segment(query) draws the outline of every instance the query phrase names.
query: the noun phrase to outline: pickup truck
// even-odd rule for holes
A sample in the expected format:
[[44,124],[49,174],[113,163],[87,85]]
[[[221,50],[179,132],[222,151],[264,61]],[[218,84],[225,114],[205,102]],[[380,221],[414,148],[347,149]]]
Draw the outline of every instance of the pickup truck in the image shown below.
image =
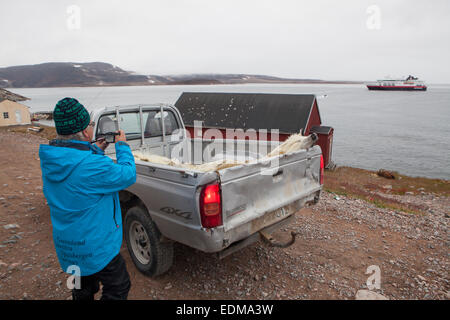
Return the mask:
[[[207,253],[215,253],[222,258],[262,238],[273,245],[284,247],[296,241],[293,233],[290,243],[280,244],[271,237],[271,233],[292,221],[296,212],[304,206],[317,203],[322,188],[323,172],[323,160],[320,146],[314,145],[309,148],[277,156],[278,166],[272,167],[271,161],[256,161],[214,171],[205,172],[158,163],[136,160],[137,179],[135,184],[119,193],[123,218],[124,234],[128,250],[138,270],[149,276],[158,276],[169,270],[173,263],[173,243],[177,242]],[[95,139],[120,129],[125,131],[128,143],[133,150],[171,158],[178,148],[184,150],[200,146],[203,151],[220,144],[224,155],[242,149],[246,156],[252,156],[249,140],[189,138],[180,113],[173,105],[159,104],[141,104],[127,106],[107,107],[94,110],[91,114],[91,120],[95,121]],[[194,156],[188,152],[179,152],[181,161],[194,163]],[[265,145],[266,153],[275,148],[280,142],[268,141],[258,141]],[[116,161],[114,145],[109,145],[104,153]],[[221,155],[215,154],[214,159]],[[205,158],[201,161],[211,161]]]

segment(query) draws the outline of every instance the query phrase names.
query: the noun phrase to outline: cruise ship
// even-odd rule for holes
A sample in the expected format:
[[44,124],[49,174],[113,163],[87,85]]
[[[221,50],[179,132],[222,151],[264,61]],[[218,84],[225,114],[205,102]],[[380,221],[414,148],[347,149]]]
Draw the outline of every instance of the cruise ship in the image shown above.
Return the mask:
[[395,90],[422,91],[426,91],[427,87],[424,82],[419,80],[415,77],[410,75],[406,79],[402,80],[378,80],[375,82],[366,84],[369,90]]

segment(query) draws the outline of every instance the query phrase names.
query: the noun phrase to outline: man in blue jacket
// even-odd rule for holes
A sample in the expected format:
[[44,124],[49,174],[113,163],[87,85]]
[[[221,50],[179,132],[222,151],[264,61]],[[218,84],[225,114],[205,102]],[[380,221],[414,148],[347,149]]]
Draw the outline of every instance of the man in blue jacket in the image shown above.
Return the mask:
[[136,172],[134,158],[123,131],[116,138],[115,144],[117,163],[103,153],[108,144],[103,141],[92,143],[95,123],[91,122],[88,111],[74,98],[64,98],[56,104],[53,115],[58,138],[50,141],[49,145],[40,145],[39,153],[43,180],[43,191],[49,205],[53,230],[53,238],[57,255],[62,269],[68,273],[79,271],[81,278],[81,287],[72,289],[73,299],[94,299],[94,295],[99,289],[99,282],[103,283],[102,299],[126,299],[131,285],[125,263],[120,254],[122,239],[122,222],[118,191],[126,188],[136,182]]

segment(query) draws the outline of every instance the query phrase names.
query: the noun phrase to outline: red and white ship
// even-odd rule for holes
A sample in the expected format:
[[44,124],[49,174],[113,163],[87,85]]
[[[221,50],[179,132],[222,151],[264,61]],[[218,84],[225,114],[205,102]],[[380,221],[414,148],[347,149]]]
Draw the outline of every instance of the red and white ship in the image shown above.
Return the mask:
[[375,82],[366,84],[369,90],[398,90],[419,91],[426,91],[427,87],[423,81],[419,81],[418,78],[414,77],[410,75],[404,80],[378,80]]

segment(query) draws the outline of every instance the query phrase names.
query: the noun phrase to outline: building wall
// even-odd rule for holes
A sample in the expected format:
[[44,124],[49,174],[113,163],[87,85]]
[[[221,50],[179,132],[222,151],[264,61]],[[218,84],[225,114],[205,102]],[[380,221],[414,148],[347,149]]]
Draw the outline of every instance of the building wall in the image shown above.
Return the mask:
[[318,138],[319,138],[317,143],[321,148],[323,156],[325,169],[326,168],[330,165],[330,164],[332,157],[332,151],[333,137],[334,129],[332,129],[329,134],[318,134]]
[[318,105],[316,100],[315,100],[307,126],[305,129],[304,134],[309,136],[311,128],[314,126],[319,126],[321,125],[321,121],[319,113]]
[[[3,100],[5,101],[0,102],[0,126],[16,125],[21,124],[31,124],[31,118],[29,108],[19,103],[7,100]],[[16,112],[20,112],[20,118],[22,119],[17,119]],[[4,113],[8,113],[8,117],[5,120]],[[21,120],[20,122],[17,120]]]

